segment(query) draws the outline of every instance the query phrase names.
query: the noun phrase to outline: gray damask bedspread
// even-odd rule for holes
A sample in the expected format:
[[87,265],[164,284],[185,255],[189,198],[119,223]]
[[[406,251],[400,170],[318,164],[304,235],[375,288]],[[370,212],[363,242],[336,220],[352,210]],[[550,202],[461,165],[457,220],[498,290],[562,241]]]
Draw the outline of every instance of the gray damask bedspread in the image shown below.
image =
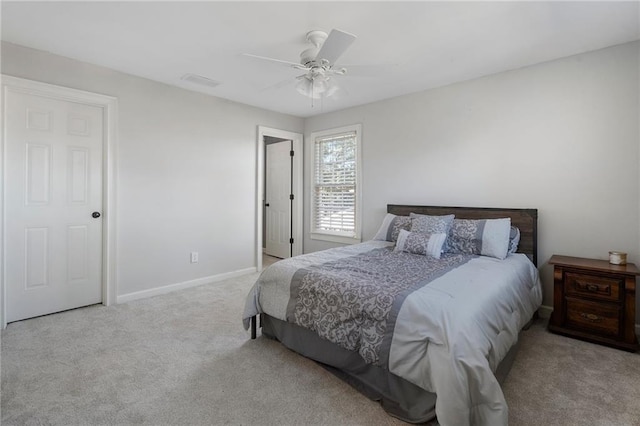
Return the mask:
[[517,339],[518,332],[541,304],[541,290],[535,266],[523,255],[513,255],[502,261],[482,256],[458,255],[445,255],[440,259],[406,253],[393,253],[393,243],[372,241],[365,243],[309,254],[281,261],[264,270],[248,296],[243,317],[246,329],[251,317],[261,312],[312,330],[322,337],[348,350],[357,351],[366,362],[376,364],[437,395],[436,412],[441,425],[484,424],[507,424],[507,406],[493,371]]
[[[290,283],[291,295],[287,308],[287,320],[301,326],[312,330],[322,337],[346,349],[358,352],[367,363],[387,364],[391,333],[387,334],[386,329],[393,330],[393,320],[398,314],[392,310],[394,303],[397,309],[406,295],[463,263],[470,260],[470,256],[452,256],[433,262],[426,256],[418,256],[407,253],[395,253],[387,246],[337,260],[298,269]],[[385,335],[388,339],[383,346]]]

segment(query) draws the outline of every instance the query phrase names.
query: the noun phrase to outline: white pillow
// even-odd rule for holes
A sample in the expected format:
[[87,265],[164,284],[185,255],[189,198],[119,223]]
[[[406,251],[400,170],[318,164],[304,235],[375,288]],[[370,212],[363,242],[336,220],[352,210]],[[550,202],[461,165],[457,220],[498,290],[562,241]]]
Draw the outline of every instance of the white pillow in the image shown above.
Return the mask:
[[410,253],[430,256],[440,260],[443,246],[448,234],[442,233],[426,234],[407,231],[403,229],[399,231],[397,242],[394,251],[399,252],[406,252]]
[[386,241],[395,242],[401,229],[409,230],[411,226],[411,219],[407,216],[398,216],[393,214],[387,213],[379,229],[373,239],[376,241]]

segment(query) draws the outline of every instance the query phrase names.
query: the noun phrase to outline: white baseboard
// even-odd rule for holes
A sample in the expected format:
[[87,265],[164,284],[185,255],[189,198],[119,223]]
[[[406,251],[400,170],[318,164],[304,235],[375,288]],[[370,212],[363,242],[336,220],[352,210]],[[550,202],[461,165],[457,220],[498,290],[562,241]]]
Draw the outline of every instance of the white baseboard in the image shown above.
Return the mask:
[[172,292],[206,284],[217,282],[257,272],[255,267],[254,267],[244,269],[216,275],[200,278],[179,283],[172,284],[156,288],[135,292],[117,296],[116,303],[123,303],[169,293]]
[[553,307],[551,306],[542,305],[539,309],[538,311],[539,317],[545,319],[549,319],[553,310]]

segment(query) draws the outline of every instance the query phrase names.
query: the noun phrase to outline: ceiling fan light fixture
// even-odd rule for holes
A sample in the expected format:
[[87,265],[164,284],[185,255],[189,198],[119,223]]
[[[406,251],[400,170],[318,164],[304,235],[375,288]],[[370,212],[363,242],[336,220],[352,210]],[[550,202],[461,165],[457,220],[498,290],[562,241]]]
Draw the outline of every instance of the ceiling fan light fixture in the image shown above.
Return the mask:
[[309,96],[310,92],[310,87],[312,83],[308,78],[307,76],[303,76],[303,77],[298,79],[295,86],[297,92],[305,96]]
[[334,95],[338,92],[340,88],[339,87],[334,81],[329,78],[328,78],[326,83],[327,87],[325,94],[326,97],[330,97]]
[[315,99],[320,99],[327,91],[330,88],[326,78],[323,76],[318,76],[314,77],[304,76],[298,80],[295,87],[298,92],[303,95]]

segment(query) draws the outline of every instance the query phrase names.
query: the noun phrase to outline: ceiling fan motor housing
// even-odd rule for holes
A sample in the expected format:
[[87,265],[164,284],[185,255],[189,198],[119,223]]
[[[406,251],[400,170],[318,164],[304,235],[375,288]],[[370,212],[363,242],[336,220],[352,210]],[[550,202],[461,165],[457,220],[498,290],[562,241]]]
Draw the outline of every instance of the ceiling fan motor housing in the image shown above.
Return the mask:
[[326,32],[319,30],[314,30],[306,33],[306,41],[314,46],[304,50],[300,55],[301,60],[301,64],[310,67],[317,65],[315,62],[319,51],[321,47],[324,43],[328,37],[328,35]]
[[327,39],[328,35],[326,32],[319,30],[315,30],[308,32],[306,35],[306,40],[317,48],[319,48],[324,42]]
[[300,55],[301,60],[300,63],[305,66],[310,66],[314,63],[319,50],[319,48],[317,47],[312,47],[303,51]]

